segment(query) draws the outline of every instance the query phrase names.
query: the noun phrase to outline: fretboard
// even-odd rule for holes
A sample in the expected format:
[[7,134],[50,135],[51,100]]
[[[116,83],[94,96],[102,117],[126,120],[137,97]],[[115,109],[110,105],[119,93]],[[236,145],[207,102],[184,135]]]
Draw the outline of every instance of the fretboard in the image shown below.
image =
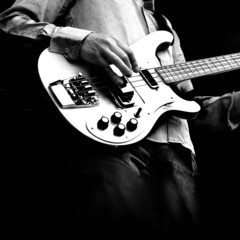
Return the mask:
[[202,59],[199,60],[189,61],[188,62],[174,65],[170,65],[156,68],[156,70],[162,77],[166,84],[177,83],[188,79],[192,79],[197,77],[201,77],[214,74],[223,73],[229,71],[240,69],[240,53],[230,54],[221,56]]

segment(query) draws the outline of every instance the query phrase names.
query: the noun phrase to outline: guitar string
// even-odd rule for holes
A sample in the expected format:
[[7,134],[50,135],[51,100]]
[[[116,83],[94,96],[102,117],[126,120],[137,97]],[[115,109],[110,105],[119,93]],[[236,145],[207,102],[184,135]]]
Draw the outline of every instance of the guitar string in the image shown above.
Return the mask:
[[[170,74],[170,69],[173,73],[177,74],[181,73],[179,74],[188,74],[190,69],[190,73],[195,74],[202,74],[198,71],[201,70],[205,72],[203,73],[207,73],[203,67],[208,67],[209,71],[211,68],[211,67],[216,69],[217,69],[217,71],[224,71],[225,69],[222,69],[218,70],[218,67],[216,65],[215,66],[213,61],[217,62],[215,58],[208,58],[210,59],[206,59],[195,61],[191,61],[189,62],[172,65],[167,65],[162,67],[158,67],[146,69],[149,70],[155,69],[159,70],[159,69],[163,71],[163,75],[166,69],[167,72],[165,72],[166,73]],[[230,67],[234,68],[236,66],[231,66],[231,63],[225,62],[228,61],[224,58],[225,59],[218,60],[217,64],[218,63],[220,63],[222,67],[227,69],[226,70],[230,69],[228,67],[226,68],[226,66],[230,66]],[[232,55],[232,59],[239,68],[240,66],[240,62],[237,62]],[[88,78],[87,80],[102,79],[99,77]],[[141,77],[141,75],[139,74],[129,78],[127,79]],[[158,78],[159,76],[163,78],[160,73],[157,73],[157,77],[153,77],[153,79]],[[197,69],[196,66],[193,65],[196,63],[201,67],[201,69]],[[189,76],[185,79],[191,78],[194,76]],[[209,66],[208,66],[210,62],[211,66],[210,68]],[[236,60],[240,60],[240,56],[239,58]],[[225,66],[224,65],[222,62],[226,63],[225,64]],[[148,80],[151,78],[145,78]],[[76,79],[76,81],[80,81],[82,80],[78,80]],[[208,63],[205,62],[208,61]],[[200,65],[203,64],[203,66]],[[183,73],[181,72],[182,70],[183,72]],[[71,82],[74,82],[75,80],[74,81]]]
[[[99,96],[106,94],[107,94],[111,93],[111,89],[105,84],[103,82],[100,82],[96,83],[92,83],[93,87],[92,89],[96,91]],[[133,86],[133,88],[136,92],[137,91],[136,89],[143,86],[147,86],[146,82],[143,80],[141,80],[142,84],[141,85]],[[126,97],[133,95],[130,92],[125,94]],[[79,91],[78,93],[84,92],[87,90],[82,90],[84,91]],[[104,85],[101,87],[97,87],[97,85]],[[161,82],[163,81],[158,81],[158,83]]]
[[[176,82],[176,77],[178,81],[183,81],[198,76],[203,76],[207,74],[211,73],[212,71],[211,68],[215,69],[213,72],[220,72],[225,70],[229,70],[235,67],[235,68],[240,66],[238,61],[239,60],[239,53],[236,54],[228,55],[219,57],[222,59],[216,58],[211,58],[193,61],[178,64],[174,65],[170,65],[154,68],[149,68],[148,71],[154,69],[154,74],[156,74],[156,77],[153,77],[153,73],[151,76],[151,79],[159,78],[161,80],[155,82],[159,83],[163,81],[166,83],[169,74],[173,81],[169,81],[168,83]],[[130,78],[127,78],[129,82],[137,93],[136,88],[147,85],[146,81],[142,77],[139,73]],[[93,82],[94,79],[100,79],[98,76],[93,78],[87,79],[87,81],[91,80],[91,85],[97,86],[98,85],[103,85],[103,87],[97,87],[98,91],[103,89],[103,90],[107,89],[109,94],[109,87],[105,84],[107,86],[104,86],[104,82],[101,81],[97,82]],[[143,84],[134,86],[134,84],[139,82],[143,82]],[[77,79],[72,81],[73,82],[77,81],[81,81],[86,78],[81,79]],[[179,80],[179,74],[185,78]],[[141,79],[136,81],[132,79],[141,77]],[[103,95],[107,93],[107,91],[102,91]],[[218,65],[216,64],[220,64],[220,71]],[[206,67],[209,70],[206,73]],[[198,64],[198,68],[194,65]],[[150,80],[150,78],[146,78],[146,80]],[[234,61],[235,66],[232,66]],[[165,79],[163,76],[165,73]],[[83,93],[84,91],[78,91]],[[162,71],[162,74],[159,72]]]
[[[153,70],[151,69],[158,70],[162,70],[164,74],[168,73],[172,76],[176,76],[179,74],[183,75],[184,74],[190,74],[185,70],[190,70],[190,73],[195,74],[195,76],[188,76],[183,79],[178,80],[178,81],[182,81],[198,76],[205,75],[206,71],[202,67],[201,70],[205,73],[203,74],[202,75],[194,65],[195,60],[192,62],[182,63],[180,64],[163,66],[163,67],[150,68],[147,70]],[[128,78],[128,81],[131,82],[133,87],[135,88],[147,85],[147,84],[140,74]],[[95,79],[102,79],[99,77],[94,77],[92,78],[86,79],[87,81],[90,80],[92,85],[106,85],[106,86],[99,87],[98,90],[100,89],[104,89],[104,88],[108,89],[108,86],[102,82],[103,81],[96,82],[92,82]],[[168,79],[164,79],[164,78],[159,72],[155,71],[152,75],[151,78],[146,78],[147,80],[160,78],[160,81],[155,81],[158,83],[162,82],[162,80],[166,81]],[[229,66],[233,68],[227,61],[227,64],[225,59],[222,61],[218,61],[221,65],[224,68],[228,65],[227,70],[229,70]],[[213,59],[209,59],[206,61],[210,61],[213,66],[212,67],[216,69],[219,72],[224,71],[225,69],[220,69],[220,71],[211,61]],[[200,62],[206,67],[207,66],[209,70],[211,68],[202,60],[198,62],[198,66]],[[133,83],[143,82],[145,84],[133,86]],[[231,60],[234,60],[238,67],[240,67],[239,63],[234,59]],[[141,77],[141,79],[139,80],[131,80],[134,78],[138,78]],[[73,82],[77,81],[82,81],[82,79],[77,79],[72,81]],[[178,82],[175,78],[173,82]],[[173,74],[170,73],[169,70],[171,70]],[[164,73],[164,70],[167,70],[167,72]],[[157,76],[153,77],[153,74]],[[225,62],[225,65],[222,63],[223,62]],[[172,83],[171,81],[168,83]],[[240,57],[239,59],[236,60],[240,60]]]

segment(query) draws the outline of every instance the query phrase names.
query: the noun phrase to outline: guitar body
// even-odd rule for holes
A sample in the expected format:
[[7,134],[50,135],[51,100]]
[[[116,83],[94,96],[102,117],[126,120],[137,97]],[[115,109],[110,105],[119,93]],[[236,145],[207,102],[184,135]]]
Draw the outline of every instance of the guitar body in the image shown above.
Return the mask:
[[[131,47],[141,68],[145,69],[149,69],[150,74],[154,75],[154,79],[158,84],[157,88],[146,83],[141,75],[134,73],[132,77],[128,79],[129,83],[127,84],[130,89],[126,92],[132,94],[131,99],[127,99],[127,104],[121,104],[122,100],[119,101],[118,96],[112,94],[108,82],[99,68],[85,62],[70,62],[63,55],[52,53],[47,49],[42,52],[39,58],[38,66],[40,78],[44,86],[60,112],[68,122],[80,132],[93,140],[110,145],[126,145],[134,143],[146,137],[160,117],[167,112],[179,113],[186,118],[195,116],[200,109],[199,105],[193,101],[187,101],[179,97],[161,78],[157,73],[155,73],[153,67],[161,66],[156,55],[156,50],[160,44],[172,42],[172,35],[165,31],[159,31],[148,35],[133,45]],[[67,105],[71,100],[66,91],[61,84],[54,84],[59,80],[70,79],[78,75],[79,71],[84,75],[80,79],[85,85],[85,79],[95,91],[98,99],[96,104],[92,101],[88,104],[81,106]],[[163,51],[163,58],[170,54],[168,50]],[[119,115],[121,119],[118,121]],[[113,120],[112,116],[116,117]]]

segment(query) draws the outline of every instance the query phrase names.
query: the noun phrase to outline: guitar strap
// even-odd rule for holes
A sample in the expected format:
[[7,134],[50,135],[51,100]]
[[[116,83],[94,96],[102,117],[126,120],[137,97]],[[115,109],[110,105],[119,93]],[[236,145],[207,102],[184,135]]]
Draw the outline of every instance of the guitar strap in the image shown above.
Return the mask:
[[[153,0],[144,0],[144,8],[154,13],[153,14],[153,15],[157,22],[159,29],[157,30],[164,30],[169,32],[173,34],[173,36],[174,36],[173,32],[167,21],[166,17],[162,14],[161,13],[159,8],[160,8],[159,4],[155,4],[155,1]],[[174,40],[173,41],[171,44],[173,44]],[[158,2],[157,0],[156,3]]]

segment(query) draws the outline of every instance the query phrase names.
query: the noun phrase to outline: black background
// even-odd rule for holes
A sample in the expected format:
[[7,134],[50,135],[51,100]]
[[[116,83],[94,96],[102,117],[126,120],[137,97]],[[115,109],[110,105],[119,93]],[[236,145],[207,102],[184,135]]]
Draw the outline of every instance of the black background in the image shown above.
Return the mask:
[[[203,234],[207,237],[217,237],[224,236],[231,240],[231,236],[238,235],[239,222],[238,218],[240,213],[239,208],[239,170],[238,166],[239,156],[239,144],[240,136],[239,129],[230,133],[214,133],[207,131],[199,131],[193,127],[192,132],[192,137],[196,147],[197,157],[200,173],[202,201],[205,208],[202,213],[204,218]],[[239,9],[237,5],[237,1],[209,1],[204,0],[200,1],[160,1],[156,0],[158,6],[162,11],[171,21],[181,40],[182,47],[187,60],[191,60],[231,53],[240,51]],[[203,95],[218,95],[233,91],[240,90],[239,72],[235,72],[204,79],[193,82],[197,93]],[[11,81],[13,74],[8,71],[15,66],[15,75],[22,79],[26,73],[25,69],[21,68],[20,61],[28,62],[29,54],[23,55],[19,58],[11,52],[11,48],[14,48],[11,43],[1,38],[1,42],[2,56],[6,56],[1,60],[2,70],[1,83],[0,87],[3,91],[6,86],[6,81]],[[8,0],[0,3],[0,10],[2,10],[10,5],[13,1]],[[9,178],[6,178],[4,182],[6,187],[15,185],[16,180],[8,186]],[[22,204],[18,204],[12,209],[16,210]],[[8,209],[4,202],[3,209]],[[13,198],[18,194],[12,194]],[[20,158],[24,159],[23,153]],[[10,127],[5,125],[2,128]],[[18,123],[18,118],[14,120]],[[16,221],[21,221],[18,217]],[[30,213],[29,215],[34,218]]]

